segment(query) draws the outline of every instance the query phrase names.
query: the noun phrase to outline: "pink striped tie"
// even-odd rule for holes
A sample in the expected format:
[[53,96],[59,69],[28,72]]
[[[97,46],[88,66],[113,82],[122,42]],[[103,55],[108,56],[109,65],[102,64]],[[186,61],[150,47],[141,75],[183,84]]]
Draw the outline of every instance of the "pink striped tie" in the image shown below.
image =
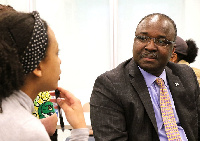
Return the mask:
[[165,128],[166,134],[168,138],[169,141],[181,141],[180,132],[179,134],[178,128],[176,123],[175,118],[172,107],[169,95],[167,90],[162,79],[161,78],[157,78],[156,81],[155,81],[160,88],[160,105],[162,117]]

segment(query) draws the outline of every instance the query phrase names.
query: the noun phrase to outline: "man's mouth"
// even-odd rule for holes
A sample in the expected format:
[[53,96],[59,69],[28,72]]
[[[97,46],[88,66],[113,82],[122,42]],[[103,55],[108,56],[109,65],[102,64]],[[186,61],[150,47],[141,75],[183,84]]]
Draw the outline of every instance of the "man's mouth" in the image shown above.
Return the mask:
[[158,57],[158,55],[154,52],[146,52],[141,54],[142,58],[155,59],[159,58]]

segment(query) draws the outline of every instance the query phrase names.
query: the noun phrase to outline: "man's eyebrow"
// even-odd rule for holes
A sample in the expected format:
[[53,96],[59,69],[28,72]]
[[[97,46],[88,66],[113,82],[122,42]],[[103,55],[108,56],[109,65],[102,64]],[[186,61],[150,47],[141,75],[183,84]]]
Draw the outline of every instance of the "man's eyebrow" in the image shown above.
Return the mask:
[[156,38],[162,38],[166,39],[166,36],[162,35],[160,35]]
[[[166,39],[166,36],[164,35],[159,35],[155,38],[162,38]],[[147,35],[148,35],[148,32],[140,32],[140,34]]]
[[[159,38],[167,39],[165,35],[158,35],[156,38],[160,39]],[[140,32],[139,33],[139,34],[146,35],[148,35],[148,32],[143,31],[145,32],[142,31]]]
[[147,35],[148,35],[148,32],[140,32],[140,34]]

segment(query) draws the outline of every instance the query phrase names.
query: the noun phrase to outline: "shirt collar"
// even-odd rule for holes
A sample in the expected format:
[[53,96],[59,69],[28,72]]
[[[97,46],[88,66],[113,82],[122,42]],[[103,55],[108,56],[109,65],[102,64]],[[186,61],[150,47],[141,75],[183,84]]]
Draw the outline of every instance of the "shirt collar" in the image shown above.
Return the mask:
[[[155,83],[153,82],[155,81],[157,77],[147,72],[138,66],[145,80],[147,87],[149,87],[153,84],[151,83]],[[165,68],[164,70],[160,76],[158,77],[161,78],[162,78],[165,84],[166,87],[167,85],[166,73]]]
[[19,102],[25,109],[31,113],[32,113],[34,109],[34,105],[32,100],[28,95],[23,92],[24,91],[18,90],[20,91],[14,91],[14,92],[13,96],[15,100],[16,98]]

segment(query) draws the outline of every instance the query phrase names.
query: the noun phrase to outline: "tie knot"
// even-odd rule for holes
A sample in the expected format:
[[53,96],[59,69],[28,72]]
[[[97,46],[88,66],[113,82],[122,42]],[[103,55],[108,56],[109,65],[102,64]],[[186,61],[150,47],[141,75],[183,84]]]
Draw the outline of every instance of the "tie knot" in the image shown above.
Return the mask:
[[162,87],[164,84],[163,79],[161,78],[156,78],[156,80],[155,81],[158,86]]

